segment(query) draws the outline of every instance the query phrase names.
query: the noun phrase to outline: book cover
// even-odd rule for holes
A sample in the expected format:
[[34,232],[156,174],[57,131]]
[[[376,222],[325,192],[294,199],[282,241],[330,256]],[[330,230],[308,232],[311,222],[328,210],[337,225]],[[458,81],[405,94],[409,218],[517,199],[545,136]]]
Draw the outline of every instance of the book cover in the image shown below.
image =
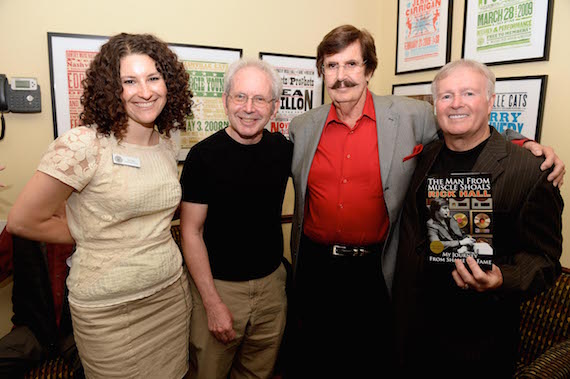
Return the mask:
[[493,251],[493,206],[491,186],[491,175],[487,173],[474,173],[458,173],[447,176],[428,176],[426,184],[426,205],[429,215],[426,223],[429,243],[429,248],[427,254],[427,261],[432,264],[454,265],[455,259],[461,259],[464,263],[468,256],[472,256],[483,270],[490,270],[492,265]]

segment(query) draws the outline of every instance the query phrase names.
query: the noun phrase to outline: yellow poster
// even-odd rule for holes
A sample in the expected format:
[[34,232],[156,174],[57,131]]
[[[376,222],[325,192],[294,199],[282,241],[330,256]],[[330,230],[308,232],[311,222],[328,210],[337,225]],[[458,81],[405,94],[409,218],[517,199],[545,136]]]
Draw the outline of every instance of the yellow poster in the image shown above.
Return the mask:
[[186,128],[180,132],[180,141],[182,149],[188,149],[193,145],[203,139],[228,126],[228,121],[223,108],[222,100],[224,76],[228,63],[211,62],[183,61],[185,67],[190,76],[190,85],[193,95],[192,99],[194,103],[192,107],[193,116],[187,120]]

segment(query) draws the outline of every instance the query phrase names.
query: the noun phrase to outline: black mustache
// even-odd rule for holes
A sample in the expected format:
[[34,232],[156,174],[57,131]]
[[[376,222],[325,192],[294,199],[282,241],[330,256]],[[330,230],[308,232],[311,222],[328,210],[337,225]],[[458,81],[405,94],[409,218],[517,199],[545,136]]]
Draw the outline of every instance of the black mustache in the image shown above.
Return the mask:
[[330,88],[333,89],[337,89],[343,87],[349,88],[353,87],[357,85],[356,83],[348,79],[346,79],[342,81],[336,81],[332,87]]

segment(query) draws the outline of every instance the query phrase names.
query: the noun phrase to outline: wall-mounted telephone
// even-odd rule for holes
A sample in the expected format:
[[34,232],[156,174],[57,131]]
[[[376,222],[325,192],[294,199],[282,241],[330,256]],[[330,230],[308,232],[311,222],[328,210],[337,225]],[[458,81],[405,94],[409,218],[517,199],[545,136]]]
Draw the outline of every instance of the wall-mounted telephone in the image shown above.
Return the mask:
[[13,78],[9,80],[5,75],[0,74],[0,108],[2,128],[0,134],[0,140],[3,139],[5,132],[5,122],[3,112],[22,113],[37,113],[41,112],[41,93],[40,88],[35,78]]
[[7,94],[9,87],[8,81],[5,75],[1,74],[0,75],[0,112],[8,111],[7,98]]
[[41,96],[40,87],[37,83],[36,79],[32,78],[15,78],[9,79],[4,75],[0,74],[0,110],[7,112],[20,113],[36,113],[41,112]]

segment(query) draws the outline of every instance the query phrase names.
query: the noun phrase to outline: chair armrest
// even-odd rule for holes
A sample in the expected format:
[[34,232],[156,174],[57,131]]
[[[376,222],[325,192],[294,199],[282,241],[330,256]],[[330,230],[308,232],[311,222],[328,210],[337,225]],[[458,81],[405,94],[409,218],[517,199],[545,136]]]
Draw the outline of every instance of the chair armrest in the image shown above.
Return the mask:
[[570,340],[566,340],[548,349],[529,365],[522,368],[515,374],[515,378],[520,379],[538,378],[559,379],[570,378]]
[[38,366],[34,367],[27,372],[23,377],[25,379],[35,379],[58,378],[72,378],[74,373],[70,369],[68,363],[62,357],[58,357],[50,360],[45,360],[41,362]]

